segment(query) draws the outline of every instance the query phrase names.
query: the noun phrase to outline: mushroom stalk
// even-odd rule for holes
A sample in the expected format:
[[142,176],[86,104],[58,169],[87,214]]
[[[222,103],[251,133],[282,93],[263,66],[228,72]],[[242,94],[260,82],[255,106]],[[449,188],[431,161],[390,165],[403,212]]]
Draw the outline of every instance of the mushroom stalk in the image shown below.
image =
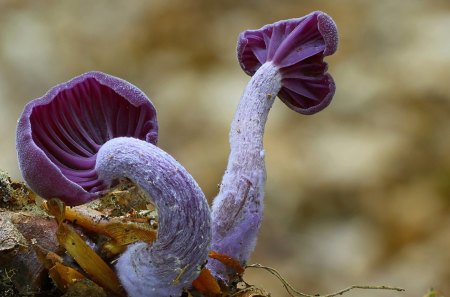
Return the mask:
[[[269,110],[277,96],[289,107],[295,111],[304,114],[313,114],[328,106],[335,92],[335,85],[331,76],[327,72],[327,64],[322,60],[325,56],[333,54],[337,50],[338,39],[336,26],[333,20],[323,12],[316,11],[300,18],[279,21],[256,30],[247,30],[240,34],[237,46],[237,55],[241,68],[252,77],[243,94],[231,126],[230,137],[231,152],[229,158],[228,165],[223,178],[218,196],[214,200],[212,210],[212,250],[231,257],[245,265],[256,244],[256,237],[262,220],[264,189],[266,176],[264,160],[263,136]],[[236,272],[214,260],[208,264],[212,272],[227,283]]]
[[100,178],[107,183],[121,177],[128,177],[150,194],[153,199],[158,211],[158,238],[153,244],[143,243],[137,243],[129,247],[120,257],[116,266],[119,277],[129,296],[180,296],[183,288],[189,287],[200,271],[205,262],[209,246],[210,223],[208,206],[204,195],[190,174],[172,157],[154,145],[137,139],[125,137],[119,137],[108,141],[101,147],[97,155],[96,170]]
[[[281,76],[278,68],[270,62],[266,62],[255,73],[243,93],[232,123],[229,138],[231,149],[227,167],[220,186],[220,190],[213,203],[212,209],[213,235],[211,249],[218,252],[232,257],[239,261],[242,265],[246,263],[256,243],[256,239],[262,218],[264,191],[266,177],[265,156],[263,145],[263,136],[268,114],[281,87]],[[213,260],[207,265],[216,275],[224,277],[227,273],[226,268],[217,261]]]

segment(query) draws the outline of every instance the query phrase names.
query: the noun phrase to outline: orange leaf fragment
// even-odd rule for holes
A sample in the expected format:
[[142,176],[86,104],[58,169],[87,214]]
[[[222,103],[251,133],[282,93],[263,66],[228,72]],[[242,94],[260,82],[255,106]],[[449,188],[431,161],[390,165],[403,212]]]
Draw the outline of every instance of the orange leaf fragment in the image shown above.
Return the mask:
[[214,251],[210,251],[208,255],[211,258],[217,260],[230,268],[234,269],[237,273],[241,275],[244,273],[244,269],[239,262],[235,259],[231,257]]
[[68,287],[77,281],[81,280],[86,278],[81,273],[74,269],[70,267],[68,267],[60,263],[56,263],[49,271],[49,274],[52,279],[60,290],[64,292],[66,291]]
[[216,279],[212,276],[211,272],[207,268],[203,268],[200,273],[198,277],[194,280],[192,284],[195,289],[204,295],[209,297],[212,296],[218,296],[221,294],[221,290],[219,285]]

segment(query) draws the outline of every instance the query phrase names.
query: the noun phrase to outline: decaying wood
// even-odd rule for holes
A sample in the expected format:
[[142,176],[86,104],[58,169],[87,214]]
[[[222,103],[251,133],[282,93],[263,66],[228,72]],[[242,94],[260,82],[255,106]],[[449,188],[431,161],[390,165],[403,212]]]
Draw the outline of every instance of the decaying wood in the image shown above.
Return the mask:
[[[54,252],[58,252],[59,245],[56,239],[56,224],[54,220],[47,217],[36,216],[36,214],[27,212],[13,212],[0,208],[0,273],[11,273],[10,280],[18,292],[25,295],[37,292],[49,286],[48,274],[43,265],[39,260],[33,248],[33,244],[38,244],[48,250]],[[0,284],[0,292],[2,290]]]

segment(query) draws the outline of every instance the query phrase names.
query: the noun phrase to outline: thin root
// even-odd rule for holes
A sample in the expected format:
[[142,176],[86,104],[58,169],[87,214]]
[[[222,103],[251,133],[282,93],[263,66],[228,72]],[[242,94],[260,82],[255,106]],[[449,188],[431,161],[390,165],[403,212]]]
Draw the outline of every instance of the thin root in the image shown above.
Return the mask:
[[332,297],[345,294],[345,293],[354,289],[375,290],[391,290],[401,292],[405,291],[405,289],[396,287],[392,287],[383,285],[379,286],[363,285],[353,285],[351,286],[331,294],[323,295],[318,294],[312,295],[300,292],[296,289],[284,279],[276,269],[258,264],[252,264],[245,267],[246,268],[257,268],[262,269],[267,271],[273,275],[280,280],[289,295],[294,297],[298,296],[307,297]]

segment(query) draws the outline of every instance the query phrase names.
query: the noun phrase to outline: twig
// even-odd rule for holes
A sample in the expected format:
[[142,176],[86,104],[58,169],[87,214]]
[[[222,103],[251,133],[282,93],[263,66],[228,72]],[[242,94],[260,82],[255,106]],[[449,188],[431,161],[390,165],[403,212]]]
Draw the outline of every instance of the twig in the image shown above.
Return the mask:
[[298,291],[290,284],[284,279],[276,269],[258,264],[252,264],[245,267],[246,268],[258,268],[263,269],[267,271],[279,279],[290,296],[315,297],[334,297],[340,295],[342,295],[347,292],[354,289],[378,290],[391,290],[400,292],[405,291],[405,289],[396,287],[392,287],[383,285],[382,286],[360,285],[353,285],[351,286],[331,294],[323,295],[318,294],[312,295],[304,293]]
[[231,295],[230,296],[230,297],[234,297],[238,295],[239,294],[241,294],[252,290],[257,289],[255,286],[249,285],[249,286],[240,290],[239,290],[233,294]]

